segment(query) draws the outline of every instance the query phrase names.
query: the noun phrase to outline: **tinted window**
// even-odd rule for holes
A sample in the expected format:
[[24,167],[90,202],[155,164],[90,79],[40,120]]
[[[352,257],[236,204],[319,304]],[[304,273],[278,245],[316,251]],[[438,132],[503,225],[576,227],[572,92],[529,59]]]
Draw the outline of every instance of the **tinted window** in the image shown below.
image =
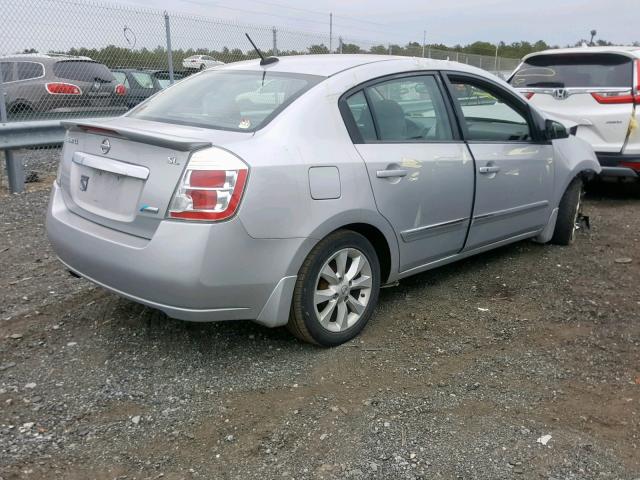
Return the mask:
[[15,80],[13,71],[14,63],[12,62],[0,62],[0,67],[2,70],[2,80],[3,82],[7,82],[14,81]]
[[529,87],[567,88],[572,87],[623,87],[627,88],[632,85],[633,71],[633,64],[631,59],[622,55],[608,54],[581,54],[563,55],[556,54],[534,56],[526,61],[509,82],[516,88]]
[[142,72],[132,72],[132,75],[136,81],[142,88],[151,89],[153,88],[153,81],[150,74]]
[[530,128],[525,117],[506,100],[482,87],[463,81],[452,80],[452,89],[454,98],[462,110],[469,140],[506,142],[511,141],[526,141],[531,139]]
[[[162,92],[147,103],[132,111],[129,116],[162,122],[240,131],[254,131],[276,115],[293,100],[324,78],[316,76],[264,71],[218,71],[212,70],[183,80],[170,89]],[[263,92],[262,87],[270,82],[270,92]]]
[[53,72],[58,78],[78,81],[89,82],[99,81],[106,82],[111,82],[115,80],[114,76],[106,66],[102,64],[90,61],[74,60],[57,61],[53,67]]
[[416,76],[399,78],[377,84],[366,89],[370,105],[378,132],[379,139],[383,141],[414,141],[449,140],[453,138],[451,126],[445,108],[443,99],[436,80],[431,76]]
[[123,72],[112,72],[117,82],[117,83],[125,85],[126,88],[129,88],[129,82],[127,77],[125,73]]
[[350,96],[347,100],[347,104],[360,133],[364,141],[375,141],[377,138],[370,110],[363,92],[361,90],[355,94]]
[[44,70],[42,65],[38,63],[32,62],[17,62],[17,74],[18,80],[25,80],[40,77],[44,75]]

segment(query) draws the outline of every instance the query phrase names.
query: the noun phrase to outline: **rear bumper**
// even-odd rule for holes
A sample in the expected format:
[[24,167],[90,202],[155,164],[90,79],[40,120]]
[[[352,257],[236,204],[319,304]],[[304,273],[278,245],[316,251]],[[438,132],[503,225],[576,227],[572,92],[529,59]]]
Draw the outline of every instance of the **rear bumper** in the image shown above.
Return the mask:
[[619,153],[611,153],[595,152],[602,169],[601,176],[616,177],[640,178],[640,155],[627,155]]
[[298,267],[292,264],[292,257],[304,245],[305,239],[255,239],[249,236],[238,219],[216,224],[200,224],[163,220],[150,241],[107,228],[80,217],[67,209],[58,186],[54,184],[47,216],[47,233],[55,252],[68,269],[124,297],[163,311],[171,317],[191,321],[211,321],[244,319],[257,321],[268,326],[278,326],[286,323]]

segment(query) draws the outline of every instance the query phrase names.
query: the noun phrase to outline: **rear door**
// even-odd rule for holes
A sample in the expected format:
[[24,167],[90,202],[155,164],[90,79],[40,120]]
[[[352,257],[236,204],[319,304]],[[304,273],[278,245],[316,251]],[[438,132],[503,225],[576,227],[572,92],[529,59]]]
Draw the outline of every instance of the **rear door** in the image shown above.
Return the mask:
[[578,124],[577,135],[591,144],[596,152],[621,152],[627,136],[634,109],[634,104],[632,92],[634,63],[632,58],[621,54],[609,53],[546,54],[530,57],[523,63],[510,79],[510,83],[527,97],[537,107],[561,119],[565,119]]
[[458,74],[448,74],[449,86],[462,126],[464,137],[475,160],[476,169],[476,185],[473,218],[465,249],[472,250],[518,236],[531,235],[545,226],[550,216],[552,207],[550,203],[554,176],[553,148],[550,142],[542,141],[532,120],[526,102],[517,95],[492,82],[472,75]]
[[364,160],[369,176],[378,210],[393,226],[400,244],[400,271],[407,271],[425,264],[457,253],[462,249],[469,224],[473,200],[474,168],[473,161],[453,124],[449,105],[445,103],[439,76],[427,74],[420,75],[410,74],[376,80],[346,94],[340,102],[342,112],[358,152]]

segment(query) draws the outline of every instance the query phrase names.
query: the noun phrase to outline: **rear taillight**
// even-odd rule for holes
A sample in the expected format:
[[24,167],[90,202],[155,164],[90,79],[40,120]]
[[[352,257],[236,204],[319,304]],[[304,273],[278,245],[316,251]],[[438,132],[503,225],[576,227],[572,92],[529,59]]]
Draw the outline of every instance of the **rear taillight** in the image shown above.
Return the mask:
[[528,100],[532,98],[535,94],[535,92],[522,92],[522,95]]
[[634,101],[636,105],[640,105],[640,59],[635,59],[635,72],[633,92],[634,97]]
[[116,95],[122,96],[126,95],[126,89],[125,85],[121,84],[119,84],[115,86],[115,90],[114,90]]
[[617,92],[595,92],[591,93],[592,97],[600,104],[621,104],[634,103],[634,97],[630,89],[625,91]]
[[619,166],[629,168],[639,173],[640,173],[640,162],[621,161],[623,162],[620,162]]
[[242,160],[227,151],[215,148],[195,152],[191,157],[169,207],[169,218],[204,221],[217,221],[226,219],[234,215],[238,208],[243,194],[248,174],[248,167]]
[[45,86],[46,89],[49,94],[58,95],[81,95],[82,93],[81,89],[77,86],[73,84],[57,82],[52,83],[46,83]]

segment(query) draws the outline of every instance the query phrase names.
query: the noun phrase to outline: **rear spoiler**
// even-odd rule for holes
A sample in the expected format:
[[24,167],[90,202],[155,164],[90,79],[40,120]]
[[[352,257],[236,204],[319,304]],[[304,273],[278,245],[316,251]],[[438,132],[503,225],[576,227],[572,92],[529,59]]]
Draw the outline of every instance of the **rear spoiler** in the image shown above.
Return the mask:
[[100,135],[123,138],[132,141],[149,144],[184,152],[202,149],[213,146],[211,142],[187,138],[173,135],[161,134],[151,131],[119,125],[114,125],[107,122],[89,121],[62,121],[61,125],[69,131],[83,131]]

